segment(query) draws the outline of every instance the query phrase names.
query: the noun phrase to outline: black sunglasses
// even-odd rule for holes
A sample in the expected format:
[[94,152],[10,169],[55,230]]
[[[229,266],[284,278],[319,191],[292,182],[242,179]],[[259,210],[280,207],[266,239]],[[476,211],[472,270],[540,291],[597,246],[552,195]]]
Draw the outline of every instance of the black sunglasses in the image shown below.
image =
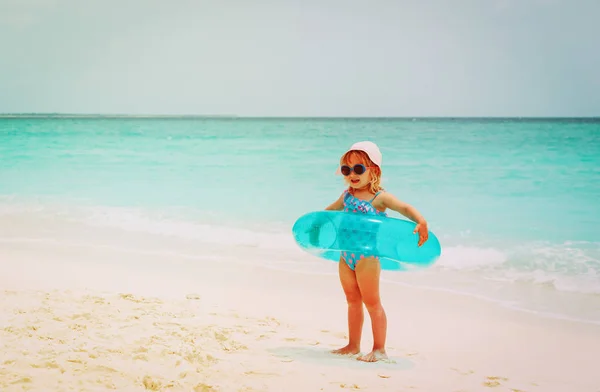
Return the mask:
[[362,164],[357,164],[352,167],[351,167],[347,165],[342,165],[340,169],[341,169],[341,173],[345,176],[348,176],[353,170],[357,175],[361,175],[366,172],[367,167],[366,167]]

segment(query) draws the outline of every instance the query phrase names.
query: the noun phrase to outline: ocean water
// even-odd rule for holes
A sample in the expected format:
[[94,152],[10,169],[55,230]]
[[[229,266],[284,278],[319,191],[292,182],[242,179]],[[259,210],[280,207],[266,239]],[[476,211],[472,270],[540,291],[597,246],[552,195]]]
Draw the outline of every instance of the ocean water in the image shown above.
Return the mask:
[[[343,179],[334,174],[341,154],[354,142],[369,139],[379,144],[383,154],[383,184],[387,191],[418,208],[442,243],[442,257],[432,268],[415,273],[383,273],[385,281],[463,293],[527,311],[600,324],[600,119],[324,119],[73,117],[0,118],[0,215],[40,214],[57,224],[76,221],[83,225],[157,234],[237,249],[248,261],[304,273],[334,273],[331,263],[303,253],[294,243],[290,232],[295,219],[305,212],[322,209],[335,200],[344,189]],[[249,249],[261,250],[254,258]]]

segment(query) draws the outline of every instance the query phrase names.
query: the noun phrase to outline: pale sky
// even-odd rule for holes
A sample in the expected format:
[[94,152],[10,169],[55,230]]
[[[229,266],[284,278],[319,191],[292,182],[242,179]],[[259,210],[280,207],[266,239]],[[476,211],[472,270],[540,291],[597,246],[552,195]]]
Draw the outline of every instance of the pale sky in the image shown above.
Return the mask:
[[231,114],[243,116],[600,116],[600,0],[280,0],[276,1],[248,0],[103,0],[0,0],[0,113],[31,112],[149,114]]

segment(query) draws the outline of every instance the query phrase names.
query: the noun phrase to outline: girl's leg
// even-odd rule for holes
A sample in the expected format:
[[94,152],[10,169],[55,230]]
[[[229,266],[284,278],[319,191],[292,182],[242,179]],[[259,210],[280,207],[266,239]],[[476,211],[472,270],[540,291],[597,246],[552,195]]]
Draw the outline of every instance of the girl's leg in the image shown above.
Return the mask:
[[345,347],[331,351],[336,354],[356,354],[360,352],[360,343],[364,318],[361,294],[357,282],[355,272],[348,266],[342,257],[339,262],[339,276],[346,298],[348,306],[348,317],[349,343]]
[[387,359],[387,355],[385,351],[385,347],[387,327],[387,318],[381,303],[379,285],[381,268],[379,260],[370,257],[359,260],[356,267],[356,279],[361,295],[363,301],[370,315],[374,342],[372,351],[368,354],[360,357],[357,359],[369,362],[373,362],[382,359]]

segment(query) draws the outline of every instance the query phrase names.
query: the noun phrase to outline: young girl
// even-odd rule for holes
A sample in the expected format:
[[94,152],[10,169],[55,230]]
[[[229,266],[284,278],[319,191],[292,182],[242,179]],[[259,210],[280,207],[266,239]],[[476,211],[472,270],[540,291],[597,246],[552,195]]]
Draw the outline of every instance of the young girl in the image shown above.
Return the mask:
[[[349,186],[336,201],[326,208],[326,210],[343,210],[349,212],[381,215],[386,216],[386,208],[396,211],[417,223],[414,232],[419,234],[419,247],[428,239],[427,222],[414,207],[399,200],[391,194],[383,191],[381,184],[381,171],[382,155],[375,142],[363,141],[354,144],[341,158],[338,173],[343,174],[346,182]],[[351,254],[343,252],[339,264],[339,277],[347,300],[348,312],[349,344],[332,352],[336,354],[359,354],[364,319],[363,310],[363,302],[370,315],[374,342],[372,350],[369,354],[356,358],[363,361],[372,362],[387,358],[385,347],[387,324],[386,315],[381,303],[379,290],[380,266],[378,258],[370,255]]]

